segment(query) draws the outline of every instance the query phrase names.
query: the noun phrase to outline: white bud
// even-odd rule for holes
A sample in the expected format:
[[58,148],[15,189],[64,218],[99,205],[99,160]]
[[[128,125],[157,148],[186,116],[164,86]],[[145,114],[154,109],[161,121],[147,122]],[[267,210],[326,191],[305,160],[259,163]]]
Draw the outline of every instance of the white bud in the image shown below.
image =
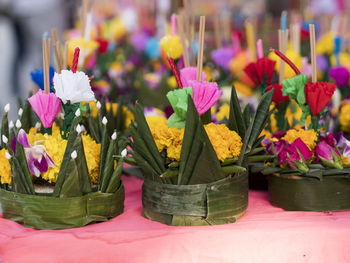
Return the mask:
[[71,154],[71,157],[74,161],[77,157],[77,153],[75,149]]
[[84,125],[80,125],[81,127],[82,132],[84,132],[86,129]]
[[117,134],[118,133],[114,132],[111,137],[112,140],[116,140],[117,138]]
[[23,114],[23,109],[21,107],[18,111],[18,115],[21,117]]
[[9,112],[10,110],[10,104],[9,103],[5,105],[4,110],[5,112]]
[[123,149],[125,150],[122,150],[121,155],[122,157],[126,157],[127,155],[127,149]]
[[79,135],[82,131],[82,129],[80,125],[78,124],[77,123],[76,131]]
[[105,117],[103,117],[102,122],[103,125],[106,125],[108,122],[107,118]]
[[6,159],[10,160],[11,158],[11,156],[6,150],[5,155]]
[[98,101],[97,100],[96,106],[99,110],[101,107],[101,103]]
[[35,127],[35,129],[39,130],[40,128],[40,123],[38,122],[36,122]]
[[80,109],[78,108],[75,113],[75,116],[78,117],[81,115]]
[[7,144],[8,142],[8,138],[4,135],[2,135],[2,139],[3,143]]
[[19,130],[22,126],[21,121],[18,119],[16,122],[16,126]]
[[11,120],[9,124],[9,129],[12,129],[14,126],[14,122]]

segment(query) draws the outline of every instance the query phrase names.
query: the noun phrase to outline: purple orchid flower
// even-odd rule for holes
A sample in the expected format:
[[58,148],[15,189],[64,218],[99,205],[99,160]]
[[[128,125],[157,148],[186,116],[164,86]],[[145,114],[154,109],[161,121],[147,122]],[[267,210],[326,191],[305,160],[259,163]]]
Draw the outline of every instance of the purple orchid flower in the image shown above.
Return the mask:
[[30,146],[26,132],[22,129],[18,132],[18,136],[17,139],[19,143],[23,146],[27,161],[30,172],[37,177],[39,177],[40,173],[44,173],[48,171],[48,167],[56,168],[55,164],[47,152],[45,147],[37,142],[34,143],[34,146]]
[[318,160],[321,160],[322,163],[328,167],[336,168],[338,169],[342,169],[340,153],[333,147],[330,145],[324,140],[318,143],[315,148],[315,153]]
[[286,163],[292,168],[297,169],[303,172],[307,172],[309,169],[306,164],[305,162],[309,160],[312,156],[312,152],[310,150],[303,141],[299,138],[297,138],[294,142],[281,150],[279,154],[280,162],[279,164]]
[[342,151],[342,155],[345,157],[350,158],[350,141],[346,139],[343,132],[341,131],[342,132],[338,132],[335,136],[336,143],[336,147]]

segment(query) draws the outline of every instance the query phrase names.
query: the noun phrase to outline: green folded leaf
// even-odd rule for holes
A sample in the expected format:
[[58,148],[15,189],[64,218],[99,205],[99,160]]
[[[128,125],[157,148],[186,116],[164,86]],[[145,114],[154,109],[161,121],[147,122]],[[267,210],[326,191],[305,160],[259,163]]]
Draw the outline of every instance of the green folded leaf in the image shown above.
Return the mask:
[[101,192],[106,192],[107,189],[110,181],[110,179],[114,171],[114,160],[113,156],[117,154],[117,141],[115,140],[110,140],[110,141],[106,156],[102,179],[99,183],[101,184],[100,188]]
[[250,117],[251,113],[251,107],[249,103],[245,106],[243,113],[243,118],[245,125],[245,127],[248,127],[249,126],[251,115]]
[[228,175],[235,173],[238,173],[246,171],[246,168],[242,167],[243,166],[232,165],[230,166],[225,166],[221,167],[221,170],[223,174],[227,176]]
[[94,118],[91,114],[90,108],[88,104],[87,103],[86,112],[87,120],[90,133],[93,138],[97,143],[101,143],[101,136],[98,123],[98,118]]
[[105,192],[108,193],[115,193],[119,187],[121,183],[121,177],[123,169],[123,163],[124,163],[123,159],[122,159],[117,162],[117,165],[112,174],[108,183],[108,185]]
[[211,108],[210,108],[202,115],[201,116],[201,120],[204,125],[207,124],[211,123],[212,119],[211,121]]
[[244,121],[242,112],[241,110],[239,101],[234,87],[232,87],[231,91],[230,110],[228,124],[228,128],[235,131],[239,134],[241,138],[244,138],[246,131],[247,128]]
[[98,182],[98,189],[101,190],[104,174],[108,149],[110,142],[110,137],[108,133],[108,130],[107,126],[102,124],[102,138],[101,145],[100,160],[100,164]]
[[256,147],[258,148],[254,148],[251,152],[250,150],[249,156],[254,155],[261,152],[265,150],[265,147]]
[[15,156],[11,156],[13,157],[9,160],[11,167],[11,177],[12,191],[13,191],[17,193],[29,194],[33,194],[28,187],[25,178],[22,168],[17,159]]
[[174,178],[178,176],[179,171],[176,169],[170,169],[166,170],[163,174],[160,175],[161,178]]
[[236,158],[229,158],[225,160],[223,160],[225,161],[221,163],[221,166],[224,166],[231,165],[237,162],[239,160]]
[[[60,198],[69,197],[75,197],[82,196],[83,192],[78,171],[78,168],[76,164],[76,160],[71,159],[68,164],[68,165],[65,169],[66,176],[61,189]],[[79,158],[81,157],[76,157]]]
[[183,142],[181,150],[179,171],[178,184],[189,184],[210,183],[224,178],[225,177],[222,172],[220,164],[212,145],[201,121],[192,99],[191,96],[188,96],[188,108]]
[[264,161],[277,157],[274,155],[255,155],[253,156],[248,156],[247,160],[249,161],[247,162],[255,162]]
[[35,122],[33,126],[33,120],[32,122],[33,116],[36,116],[36,120],[39,120],[35,113],[32,109],[30,103],[26,99],[24,106],[22,115],[20,119],[22,125],[21,128],[26,131],[27,134],[32,126],[33,127],[35,124]]
[[[2,135],[6,136],[6,137],[9,141],[10,143],[9,127],[8,114],[6,111],[3,115],[2,119],[1,128],[1,137]],[[6,148],[6,146],[2,139],[1,140],[1,148]]]

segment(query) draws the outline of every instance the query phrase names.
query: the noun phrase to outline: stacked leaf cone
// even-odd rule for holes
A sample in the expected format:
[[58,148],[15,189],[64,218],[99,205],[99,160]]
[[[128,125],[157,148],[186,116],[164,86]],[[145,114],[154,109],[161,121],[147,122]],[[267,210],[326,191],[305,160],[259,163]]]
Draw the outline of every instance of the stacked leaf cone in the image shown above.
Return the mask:
[[247,163],[262,158],[271,158],[271,156],[256,155],[265,148],[259,146],[263,138],[259,136],[269,117],[269,107],[272,100],[273,91],[268,92],[263,95],[255,113],[253,115],[248,104],[242,113],[235,90],[232,88],[229,119],[227,123],[228,128],[237,132],[243,140],[243,145],[238,159],[227,159],[223,162],[220,162],[207,135],[200,117],[190,95],[188,97],[188,107],[184,135],[179,162],[169,162],[158,150],[147,123],[141,105],[136,105],[135,114],[136,124],[131,125],[132,145],[133,150],[132,155],[134,160],[143,170],[145,179],[143,187],[143,215],[152,220],[171,225],[210,225],[231,223],[236,221],[239,217],[243,215],[247,207],[248,195]]
[[[9,219],[30,227],[41,229],[58,229],[78,227],[94,222],[105,221],[122,213],[124,206],[124,189],[121,178],[123,162],[121,158],[115,166],[114,155],[119,155],[124,144],[121,140],[117,140],[117,134],[115,131],[111,137],[108,133],[107,118],[103,118],[105,122],[97,124],[98,118],[92,118],[88,115],[83,119],[84,123],[90,118],[90,123],[95,122],[95,126],[100,131],[101,147],[100,168],[98,184],[92,186],[87,166],[79,121],[82,117],[77,114],[72,123],[69,133],[67,144],[59,173],[54,188],[53,193],[49,194],[36,193],[29,169],[23,146],[17,140],[20,127],[9,127],[7,112],[3,115],[1,133],[9,140],[1,146],[7,148],[10,156],[9,160],[11,167],[11,186],[4,184],[0,185],[0,200],[3,212],[3,218]],[[23,116],[33,115],[30,107],[24,107]],[[16,141],[16,152],[12,151],[10,145],[12,141]]]

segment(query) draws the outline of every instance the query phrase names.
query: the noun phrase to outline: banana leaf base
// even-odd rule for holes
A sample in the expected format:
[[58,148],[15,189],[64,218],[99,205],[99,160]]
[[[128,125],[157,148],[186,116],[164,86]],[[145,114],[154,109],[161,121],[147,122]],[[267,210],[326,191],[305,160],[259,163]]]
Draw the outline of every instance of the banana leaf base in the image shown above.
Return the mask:
[[216,182],[207,184],[185,185],[180,185],[164,184],[150,180],[145,180],[142,189],[142,196],[143,208],[142,215],[150,220],[159,222],[167,225],[182,226],[214,225],[232,223],[244,214],[248,204],[248,177],[246,172],[242,174],[224,179]]
[[0,189],[0,201],[3,212],[2,217],[36,229],[63,229],[79,227],[92,223],[104,221],[121,214],[124,209],[124,205],[125,193],[123,183],[115,193],[110,193],[92,192],[79,197],[73,197],[59,198],[41,195],[28,195]]
[[279,174],[272,174],[268,176],[268,190],[271,204],[286,210],[297,211],[333,211],[346,210],[350,209],[350,177],[337,175],[329,176],[324,176],[322,180],[315,178],[296,176],[282,176]]

